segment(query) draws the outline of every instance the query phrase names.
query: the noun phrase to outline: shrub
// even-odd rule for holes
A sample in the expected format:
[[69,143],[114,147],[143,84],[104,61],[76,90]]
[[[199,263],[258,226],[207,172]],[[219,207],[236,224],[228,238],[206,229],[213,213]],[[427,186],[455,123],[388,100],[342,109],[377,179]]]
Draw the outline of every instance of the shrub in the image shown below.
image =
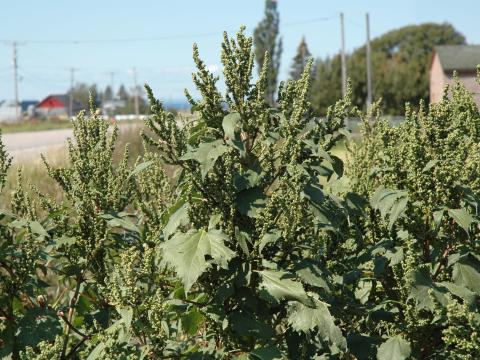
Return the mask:
[[[471,328],[465,332],[473,335],[480,319],[477,300],[480,276],[478,219],[480,114],[472,95],[456,80],[451,88],[446,88],[442,102],[429,105],[428,112],[423,105],[417,113],[407,109],[405,122],[396,128],[377,118],[373,123],[370,116],[364,119],[362,145],[353,150],[351,165],[347,172],[352,182],[352,189],[372,199],[364,217],[358,220],[362,239],[356,256],[363,273],[358,280],[356,291],[369,311],[384,312],[371,335],[379,336],[388,331],[410,341],[412,356],[419,358],[446,356],[450,358],[475,358],[479,348],[468,340],[472,351],[469,356],[461,345],[461,330],[452,330],[459,326],[456,316],[467,308]],[[367,323],[359,328],[366,333]]]
[[207,345],[195,351],[214,356],[287,356],[291,358],[303,358],[328,353],[346,351],[346,342],[331,313],[337,309],[330,307],[328,294],[330,277],[324,275],[324,264],[320,250],[321,237],[337,229],[338,225],[333,217],[337,207],[333,200],[321,191],[320,178],[332,173],[319,156],[335,164],[339,161],[327,152],[343,137],[343,119],[347,113],[348,103],[340,102],[330,110],[327,122],[313,117],[307,99],[310,64],[299,81],[288,81],[279,88],[278,109],[269,108],[264,99],[268,63],[265,63],[258,81],[251,86],[253,62],[250,39],[240,32],[234,41],[225,35],[221,50],[227,94],[221,95],[215,84],[218,79],[209,74],[194,47],[194,59],[198,68],[194,81],[202,97],[200,101],[189,100],[201,118],[183,128],[177,125],[174,118],[165,112],[147,87],[153,115],[148,124],[155,136],[146,140],[158,148],[165,162],[181,167],[172,214],[164,229],[164,241],[161,245],[163,260],[174,269],[182,284],[180,291],[182,300],[189,302],[188,311],[195,313],[198,324],[190,322],[194,334],[201,322],[208,330],[203,336]]
[[[59,168],[44,161],[48,173],[64,194],[58,201],[33,188],[34,197],[25,191],[21,171],[10,209],[0,211],[0,356],[21,359],[372,359],[442,358],[475,359],[478,355],[480,260],[478,249],[478,148],[480,115],[471,97],[458,83],[440,104],[416,112],[408,111],[406,123],[395,129],[380,119],[376,104],[364,118],[364,137],[361,146],[354,148],[345,170],[342,161],[331,153],[337,143],[348,138],[343,119],[359,113],[346,97],[330,108],[325,119],[314,118],[307,98],[311,62],[299,80],[280,84],[277,106],[272,109],[265,101],[268,54],[258,79],[253,83],[252,41],[241,30],[234,39],[224,35],[221,54],[226,89],[223,94],[216,86],[219,79],[209,72],[194,45],[194,60],[198,70],[192,76],[201,98],[196,100],[186,92],[196,116],[181,121],[163,107],[146,86],[152,109],[143,135],[145,155],[132,161],[127,146],[120,161],[116,161],[117,130],[99,117],[92,104],[89,117],[82,112],[74,123],[74,137],[67,146],[69,161]],[[11,163],[0,140],[0,190]],[[169,178],[163,170],[166,166],[174,170]]]

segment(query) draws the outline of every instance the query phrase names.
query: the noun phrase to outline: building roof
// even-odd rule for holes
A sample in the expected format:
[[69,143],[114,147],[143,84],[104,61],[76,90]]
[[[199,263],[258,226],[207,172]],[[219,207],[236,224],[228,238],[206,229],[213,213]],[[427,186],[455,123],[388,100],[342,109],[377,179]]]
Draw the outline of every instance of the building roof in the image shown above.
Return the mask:
[[69,96],[66,94],[53,94],[48,97],[53,97],[57,99],[65,105],[66,108],[69,104]]
[[[70,99],[68,94],[53,94],[48,96],[37,104],[36,106],[38,107],[42,107],[47,101],[51,99],[55,99],[62,104],[63,107],[68,108]],[[71,110],[75,113],[76,113],[82,110],[83,108],[82,104],[74,100],[72,106],[73,104],[73,109]]]
[[35,106],[40,102],[36,100],[25,100],[20,102],[21,110],[22,111],[24,112],[27,111],[30,106]]
[[444,45],[442,46],[436,46],[435,51],[438,55],[439,59],[444,71],[475,71],[480,62],[480,45]]

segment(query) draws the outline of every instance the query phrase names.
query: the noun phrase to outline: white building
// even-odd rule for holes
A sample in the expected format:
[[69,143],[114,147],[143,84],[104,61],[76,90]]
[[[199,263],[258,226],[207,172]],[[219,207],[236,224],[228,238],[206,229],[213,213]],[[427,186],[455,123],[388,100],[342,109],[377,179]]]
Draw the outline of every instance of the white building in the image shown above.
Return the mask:
[[0,123],[14,123],[12,122],[20,121],[21,117],[21,107],[20,105],[16,105],[15,101],[11,101],[7,100],[8,101],[0,101]]

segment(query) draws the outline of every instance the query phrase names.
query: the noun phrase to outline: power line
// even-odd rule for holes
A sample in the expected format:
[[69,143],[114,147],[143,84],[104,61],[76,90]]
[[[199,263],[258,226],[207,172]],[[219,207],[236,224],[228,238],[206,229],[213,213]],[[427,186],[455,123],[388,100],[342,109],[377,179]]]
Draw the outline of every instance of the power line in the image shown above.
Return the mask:
[[345,20],[349,23],[359,28],[364,29],[365,29],[365,26],[361,24],[360,24],[353,20],[347,17],[345,17]]
[[[214,32],[195,34],[185,34],[167,35],[147,37],[128,37],[122,38],[100,39],[84,39],[86,40],[76,39],[40,40],[32,39],[22,40],[22,43],[27,44],[47,44],[70,45],[92,44],[117,43],[153,42],[167,40],[192,39],[210,37],[219,36],[223,36],[223,31]],[[334,18],[336,16],[334,15],[326,17],[320,17],[303,20],[284,23],[281,27],[290,27],[294,26],[328,21]],[[9,42],[9,40],[3,39],[1,40],[5,43]]]
[[135,67],[132,68],[132,73],[134,81],[134,89],[135,93],[134,96],[134,101],[135,113],[138,119],[139,115],[139,94],[137,82],[137,72]]
[[335,18],[337,16],[335,15],[331,15],[333,16],[325,17],[319,17],[305,20],[293,22],[288,22],[282,25],[281,23],[280,26],[281,27],[289,27],[298,25],[302,25],[312,23],[316,23],[320,22],[329,21]]
[[60,79],[58,73],[54,74],[51,75],[47,77],[39,76],[36,74],[31,73],[27,71],[22,67],[19,68],[19,73],[20,73],[22,77],[29,78],[27,79],[31,80],[44,83],[59,84],[64,84],[68,82],[68,80]]
[[345,42],[344,20],[344,14],[340,12],[340,21],[341,43],[341,64],[342,86],[342,96],[344,97],[346,96],[347,86],[347,74],[346,63]]
[[173,40],[193,38],[198,38],[216,36],[223,34],[215,31],[215,33],[194,34],[164,36],[148,37],[119,38],[105,39],[94,39],[80,40],[76,39],[56,40],[24,40],[23,42],[27,44],[46,44],[69,45],[96,44],[113,43],[124,43],[147,42],[152,42],[166,40]]
[[369,13],[366,13],[366,51],[367,73],[367,107],[369,107],[372,103],[373,94],[372,93],[372,78],[371,59],[371,55],[370,32],[370,22]]
[[73,96],[74,82],[74,78],[75,72],[77,69],[73,67],[70,67],[72,68],[68,69],[70,73],[70,82],[69,101],[69,117],[72,117],[73,115]]
[[15,41],[12,43],[13,55],[13,61],[14,89],[15,105],[16,111],[16,120],[18,121],[20,116],[19,109],[19,101],[18,80],[18,66],[17,55],[18,57],[17,48],[17,44]]

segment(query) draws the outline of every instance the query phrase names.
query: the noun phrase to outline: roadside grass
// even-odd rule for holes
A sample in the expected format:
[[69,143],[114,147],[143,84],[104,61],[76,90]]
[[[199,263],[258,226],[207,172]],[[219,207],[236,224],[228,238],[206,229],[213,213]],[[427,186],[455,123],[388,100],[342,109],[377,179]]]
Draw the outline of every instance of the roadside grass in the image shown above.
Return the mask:
[[[72,122],[66,119],[58,119],[44,120],[34,119],[32,120],[24,120],[20,122],[16,123],[0,123],[0,129],[3,134],[21,132],[41,131],[72,128]],[[117,122],[118,125],[143,124],[143,120],[130,120],[124,121]]]
[[[29,194],[34,194],[34,187],[41,193],[59,200],[63,198],[63,193],[58,185],[48,176],[46,168],[41,159],[40,153],[36,159],[15,161],[8,173],[7,179],[4,190],[0,194],[0,207],[8,207],[11,202],[13,194],[17,186],[17,180],[18,172],[21,171],[23,180],[22,181],[25,191]],[[142,140],[140,134],[143,128],[141,124],[134,124],[134,126],[123,127],[119,134],[115,151],[115,159],[117,163],[121,160],[127,144],[129,152],[129,163],[133,165],[136,161],[144,152]],[[44,153],[47,162],[55,168],[68,165],[68,155],[65,147],[48,151]]]
[[60,129],[71,128],[71,122],[65,119],[63,120],[41,120],[35,119],[33,120],[26,120],[16,123],[0,123],[0,128],[3,134],[10,133],[20,132],[35,131],[43,131],[47,130]]
[[[21,170],[23,179],[24,188],[27,193],[33,193],[32,186],[36,188],[41,193],[60,200],[62,199],[63,193],[60,188],[49,176],[39,154],[37,158],[32,160],[26,160],[15,162],[8,174],[7,181],[3,192],[0,193],[0,207],[8,207],[12,199],[13,193],[17,185],[17,175],[19,170]],[[144,154],[144,148],[140,133],[145,127],[139,123],[132,123],[132,127],[127,124],[122,124],[122,129],[119,133],[115,154],[115,158],[118,163],[121,159],[128,143],[129,152],[129,162],[132,166],[139,157]],[[57,149],[48,151],[44,154],[48,162],[54,167],[68,166],[68,162],[66,148]],[[347,143],[341,142],[332,150],[332,154],[340,158],[346,166],[348,155]],[[168,176],[174,176],[175,168],[168,166],[164,166]],[[351,141],[358,144],[362,141],[358,137],[354,137]]]

